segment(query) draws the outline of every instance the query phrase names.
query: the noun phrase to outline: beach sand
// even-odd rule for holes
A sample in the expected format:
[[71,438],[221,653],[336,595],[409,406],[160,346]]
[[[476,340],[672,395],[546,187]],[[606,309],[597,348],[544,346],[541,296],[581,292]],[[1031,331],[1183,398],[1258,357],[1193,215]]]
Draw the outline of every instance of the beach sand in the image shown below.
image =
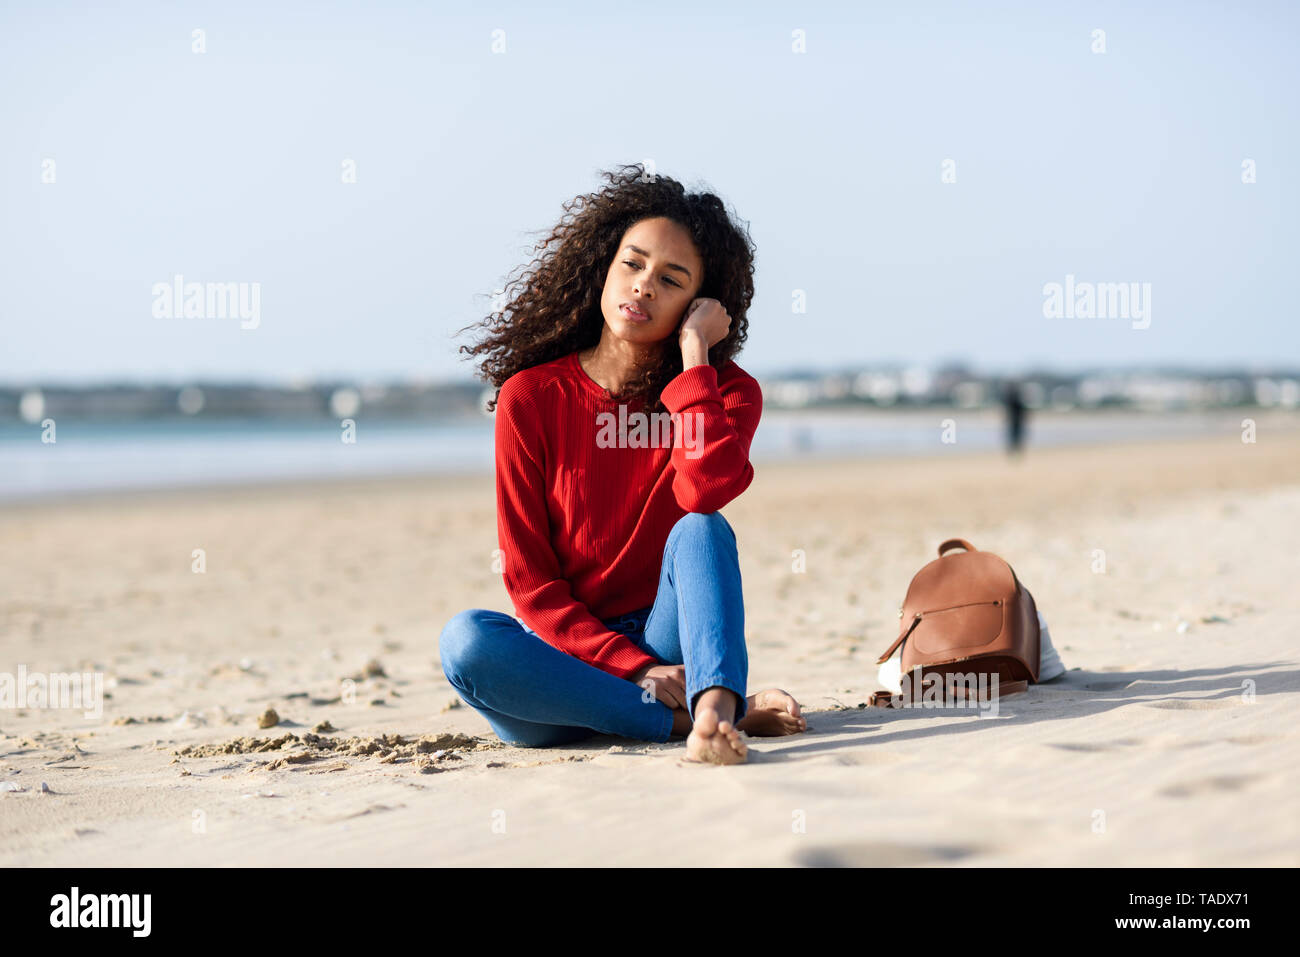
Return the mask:
[[[780,685],[801,701],[810,730],[790,738],[749,738],[749,763],[729,768],[683,764],[684,741],[656,744],[602,736],[565,749],[506,748],[443,678],[436,639],[447,618],[467,607],[513,610],[493,562],[497,547],[492,476],[394,480],[122,495],[0,509],[0,673],[103,671],[109,698],[98,722],[72,710],[0,710],[0,861],[2,865],[807,865],[1300,865],[1300,424],[1295,416],[1258,414],[1254,445],[1233,429],[1216,438],[1034,450],[1017,463],[996,452],[874,461],[762,464],[750,489],[723,511],[738,535],[746,597],[751,690]],[[893,640],[907,583],[946,537],[962,537],[1007,559],[1038,602],[1068,673],[1001,701],[997,717],[956,710],[888,711],[861,707],[877,684],[875,658]],[[282,721],[260,730],[256,719],[270,706]]]

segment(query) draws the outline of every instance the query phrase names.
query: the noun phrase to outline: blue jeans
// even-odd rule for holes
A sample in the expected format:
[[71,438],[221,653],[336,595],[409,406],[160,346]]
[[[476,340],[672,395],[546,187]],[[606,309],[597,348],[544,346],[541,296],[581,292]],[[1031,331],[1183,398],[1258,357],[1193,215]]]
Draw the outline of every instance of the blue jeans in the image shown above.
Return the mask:
[[[455,615],[442,630],[438,647],[444,674],[466,703],[485,717],[502,740],[522,747],[547,747],[575,742],[599,733],[659,742],[670,739],[674,712],[637,684],[601,670],[550,645],[510,614],[473,608]],[[717,513],[687,513],[672,528],[665,547],[654,605],[602,621],[610,629],[624,634],[660,663],[685,665],[687,698],[693,720],[697,696],[710,687],[726,687],[737,694],[736,722],[745,715],[748,665],[741,584],[736,537],[725,517]]]

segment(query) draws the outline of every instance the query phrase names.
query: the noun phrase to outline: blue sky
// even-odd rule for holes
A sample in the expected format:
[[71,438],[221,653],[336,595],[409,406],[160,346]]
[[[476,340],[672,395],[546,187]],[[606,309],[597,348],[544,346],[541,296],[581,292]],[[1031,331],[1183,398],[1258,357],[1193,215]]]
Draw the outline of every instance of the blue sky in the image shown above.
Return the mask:
[[[861,363],[962,361],[988,371],[1117,364],[1295,364],[1300,352],[1293,279],[1297,272],[1297,13],[1290,4],[990,4],[677,3],[637,4],[176,3],[7,3],[0,10],[0,330],[0,382],[216,378],[271,380],[308,376],[468,378],[454,331],[488,313],[490,296],[574,195],[597,188],[599,170],[652,158],[659,172],[715,190],[747,220],[757,247],[756,296],[742,366],[756,373]],[[260,320],[155,318],[151,287],[180,273],[189,281],[260,283]],[[1151,323],[1043,316],[1044,283],[1150,282]],[[356,183],[341,183],[343,160],[356,160]],[[794,289],[806,292],[807,312],[791,312]],[[1242,183],[1243,160],[1254,160],[1257,182]],[[941,182],[944,160],[955,161],[956,183]],[[205,53],[193,53],[193,30],[203,29]],[[806,36],[806,53],[792,52],[794,30]],[[1105,30],[1105,53],[1092,52],[1096,29]],[[505,53],[493,53],[494,30],[504,31]]]

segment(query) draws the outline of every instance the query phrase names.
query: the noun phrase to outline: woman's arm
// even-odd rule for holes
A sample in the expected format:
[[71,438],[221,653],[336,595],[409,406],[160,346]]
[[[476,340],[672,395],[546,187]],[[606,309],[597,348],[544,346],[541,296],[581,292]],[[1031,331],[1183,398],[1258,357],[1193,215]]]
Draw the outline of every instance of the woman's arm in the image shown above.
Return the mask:
[[[762,393],[756,380],[746,374],[736,377],[720,390],[717,370],[706,363],[688,367],[666,385],[661,395],[663,404],[674,416],[676,434],[671,459],[674,470],[673,489],[678,502],[687,512],[716,512],[742,493],[752,481],[754,472],[749,459],[749,450],[762,412]],[[688,346],[683,342],[683,360],[688,361]]]
[[495,435],[498,535],[503,557],[504,582],[520,618],[551,646],[622,679],[659,662],[625,636],[606,627],[584,604],[573,597],[570,583],[562,577],[559,562],[550,543],[544,459],[540,441],[545,432],[532,397],[517,396],[513,382],[507,381],[497,397]]

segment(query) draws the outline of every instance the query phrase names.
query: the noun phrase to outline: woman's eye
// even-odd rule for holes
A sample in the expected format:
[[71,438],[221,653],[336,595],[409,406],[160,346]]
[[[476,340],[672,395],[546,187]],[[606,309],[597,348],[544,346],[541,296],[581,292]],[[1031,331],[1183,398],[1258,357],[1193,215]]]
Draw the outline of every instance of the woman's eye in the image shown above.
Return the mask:
[[[674,280],[669,277],[664,277],[670,284],[682,289],[681,284]],[[639,265],[631,261],[622,261],[626,264],[634,268],[639,268]]]

